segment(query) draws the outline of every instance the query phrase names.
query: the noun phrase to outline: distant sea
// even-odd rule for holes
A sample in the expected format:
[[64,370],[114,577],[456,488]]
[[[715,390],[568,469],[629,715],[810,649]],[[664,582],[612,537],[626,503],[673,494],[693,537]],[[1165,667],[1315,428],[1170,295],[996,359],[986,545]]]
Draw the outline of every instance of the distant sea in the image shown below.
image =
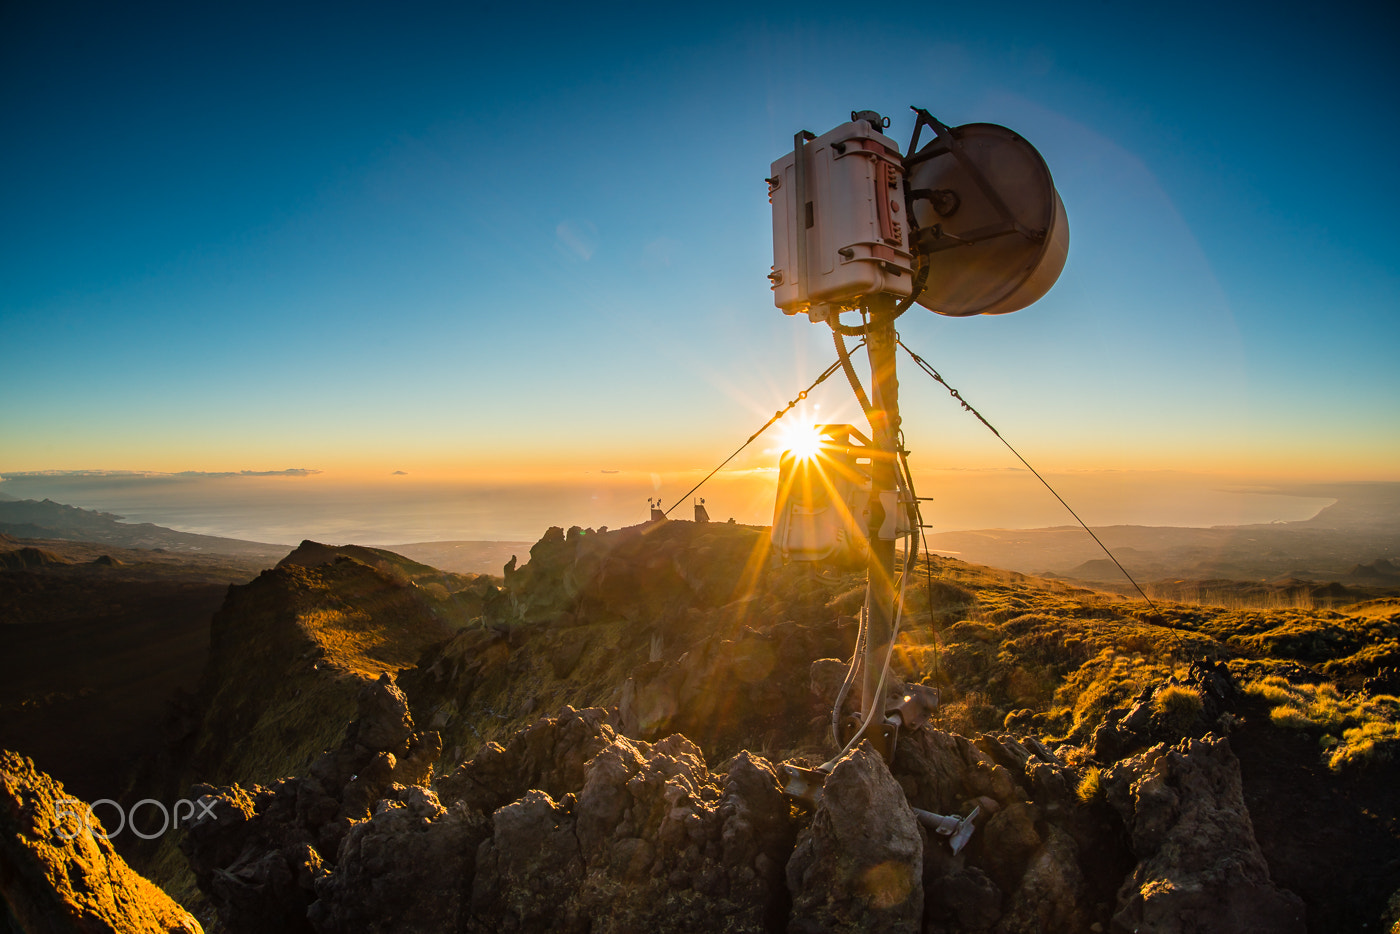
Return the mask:
[[601,518],[615,514],[629,525],[647,519],[646,497],[636,490],[627,498],[642,505],[621,509],[615,484],[594,491],[536,486],[437,484],[389,481],[374,483],[333,482],[321,477],[181,477],[159,476],[89,477],[46,476],[9,478],[0,483],[0,492],[17,499],[44,499],[115,514],[132,523],[147,522],[183,531],[277,544],[295,544],[307,538],[324,542],[381,545],[448,540],[536,541],[550,525],[620,525]]
[[[668,507],[701,477],[598,473],[551,483],[428,482],[402,476],[371,482],[350,482],[327,476],[205,476],[201,475],[11,476],[0,482],[0,493],[19,499],[47,499],[184,531],[277,544],[293,544],[308,538],[324,542],[387,545],[441,540],[534,541],[550,526],[621,527],[648,519],[648,497],[662,497]],[[1063,497],[1093,526],[1120,524],[1184,526],[1237,525],[1308,519],[1334,500],[1299,496],[1205,476],[1177,472],[1085,472],[1049,476]],[[988,528],[1032,528],[1071,524],[1074,519],[1024,470],[943,471],[916,474],[919,495],[932,497],[924,512],[936,532]],[[705,495],[711,518],[767,525],[771,520],[776,479],[772,472],[743,472],[718,477],[690,499]],[[671,513],[674,518],[691,518],[689,500]]]

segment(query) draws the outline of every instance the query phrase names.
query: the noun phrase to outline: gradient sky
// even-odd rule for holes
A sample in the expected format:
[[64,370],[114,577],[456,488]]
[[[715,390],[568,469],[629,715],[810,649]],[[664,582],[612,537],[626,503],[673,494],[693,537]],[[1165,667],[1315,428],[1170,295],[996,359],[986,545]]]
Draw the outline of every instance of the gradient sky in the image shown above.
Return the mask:
[[[1395,171],[1400,93],[1394,4],[949,4],[916,14],[909,5],[491,5],[94,4],[11,2],[0,9],[0,472],[51,470],[230,471],[316,468],[330,478],[500,478],[555,483],[603,470],[663,478],[669,496],[716,464],[833,359],[828,331],[773,309],[766,274],[773,257],[764,177],[800,128],[822,133],[866,107],[891,115],[893,138],[906,143],[916,103],[949,123],[1000,122],[1027,137],[1046,157],[1069,214],[1071,251],[1061,280],[1042,302],[1014,315],[952,320],[914,309],[899,330],[1041,470],[1198,471],[1253,480],[1400,479],[1400,174]],[[999,444],[910,366],[901,370],[906,433],[918,470],[999,469],[1015,464]],[[856,417],[837,378],[810,400],[809,417]],[[773,446],[757,445],[735,468],[772,466]]]

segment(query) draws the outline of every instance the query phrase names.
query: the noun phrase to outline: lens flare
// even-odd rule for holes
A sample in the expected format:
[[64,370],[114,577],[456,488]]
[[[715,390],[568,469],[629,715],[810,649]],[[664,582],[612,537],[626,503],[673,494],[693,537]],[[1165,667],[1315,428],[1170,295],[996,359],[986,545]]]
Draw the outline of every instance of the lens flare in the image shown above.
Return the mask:
[[795,422],[790,425],[782,425],[779,436],[781,449],[802,460],[810,459],[818,453],[822,445],[822,435],[814,425],[804,422]]

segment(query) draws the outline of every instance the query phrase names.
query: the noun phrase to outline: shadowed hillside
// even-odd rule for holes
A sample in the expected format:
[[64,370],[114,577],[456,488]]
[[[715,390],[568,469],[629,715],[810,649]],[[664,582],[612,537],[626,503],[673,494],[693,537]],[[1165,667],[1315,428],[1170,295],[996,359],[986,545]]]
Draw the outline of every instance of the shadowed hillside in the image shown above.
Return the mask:
[[93,798],[120,796],[133,763],[161,749],[168,704],[181,691],[192,691],[207,660],[210,616],[221,606],[231,583],[244,583],[272,562],[241,555],[162,553],[110,545],[53,540],[10,540],[0,543],[0,745],[21,749],[77,793]]

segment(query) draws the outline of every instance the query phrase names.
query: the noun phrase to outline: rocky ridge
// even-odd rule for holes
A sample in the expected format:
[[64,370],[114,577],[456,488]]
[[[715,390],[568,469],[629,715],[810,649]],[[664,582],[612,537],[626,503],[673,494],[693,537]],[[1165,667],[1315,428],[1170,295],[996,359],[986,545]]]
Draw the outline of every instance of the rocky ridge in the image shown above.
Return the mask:
[[[429,781],[440,744],[432,732],[415,732],[406,698],[387,674],[361,691],[358,715],[340,746],[317,761],[306,776],[263,786],[198,787],[213,810],[191,829],[184,846],[199,883],[228,932],[470,931],[661,932],[995,932],[1007,934],[1108,930],[1293,932],[1305,930],[1302,901],[1271,883],[1242,799],[1238,765],[1225,738],[1159,744],[1114,766],[1104,777],[1107,804],[1076,795],[1080,774],[1035,740],[985,736],[975,741],[928,727],[907,731],[889,765],[864,742],[836,762],[815,805],[799,807],[783,793],[778,764],[744,751],[712,770],[699,747],[678,734],[651,743],[619,734],[617,710],[565,708]],[[958,855],[915,819],[915,808],[954,814],[980,809],[973,842]],[[1116,869],[1104,885],[1105,852]]]

